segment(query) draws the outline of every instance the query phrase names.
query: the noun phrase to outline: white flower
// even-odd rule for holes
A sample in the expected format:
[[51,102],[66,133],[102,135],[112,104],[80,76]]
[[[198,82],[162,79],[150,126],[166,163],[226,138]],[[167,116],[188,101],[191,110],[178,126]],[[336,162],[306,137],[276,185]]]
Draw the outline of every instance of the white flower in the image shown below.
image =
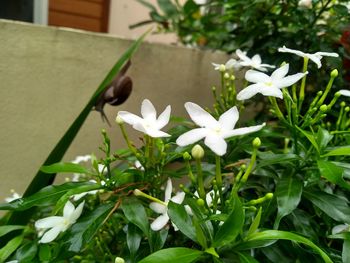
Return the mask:
[[344,232],[350,232],[350,226],[347,224],[340,224],[342,225],[338,225],[332,228],[332,235],[338,234]]
[[343,90],[339,90],[339,93],[344,96],[349,97],[350,97],[350,90],[346,90],[342,89]]
[[221,115],[218,121],[212,116],[198,105],[191,102],[185,103],[185,107],[187,111],[194,123],[201,127],[189,131],[183,134],[177,139],[176,143],[180,146],[184,146],[192,144],[204,138],[205,138],[204,143],[216,154],[220,156],[224,155],[226,153],[227,145],[225,139],[230,137],[256,132],[266,125],[265,124],[249,127],[234,129],[235,126],[239,118],[237,107],[233,107]]
[[72,163],[77,164],[81,163],[82,162],[86,162],[90,160],[91,160],[91,155],[85,155],[83,156],[77,156],[72,162]]
[[322,52],[317,52],[313,54],[307,53],[305,53],[301,51],[287,48],[288,47],[283,46],[283,47],[278,49],[279,52],[290,53],[300,56],[300,57],[307,58],[316,63],[318,68],[321,68],[322,64],[321,65],[321,60],[323,56],[336,57],[340,56],[336,53]]
[[198,5],[203,5],[207,3],[207,0],[194,0],[194,2]]
[[68,200],[64,207],[63,212],[63,216],[52,216],[37,220],[35,223],[35,227],[39,230],[51,229],[46,231],[40,239],[39,243],[48,243],[52,241],[62,232],[66,231],[69,227],[75,223],[80,216],[83,210],[84,202],[80,203],[76,209],[74,205]]
[[[172,191],[172,183],[170,177],[167,182],[166,188],[165,191],[165,197],[164,201],[165,205],[155,202],[150,203],[150,208],[155,212],[161,215],[154,220],[151,225],[151,229],[155,231],[157,231],[163,228],[168,222],[169,221],[169,217],[167,213],[168,209],[167,205],[169,201],[169,200],[175,203],[180,204],[183,202],[185,196],[185,192],[178,192],[175,196],[171,197]],[[174,225],[173,225],[176,231],[177,229],[175,225]]]
[[237,70],[241,68],[241,66],[240,62],[235,59],[231,58],[224,64],[222,64],[212,63],[213,67],[214,65],[214,70],[217,70],[222,71],[234,69]]
[[141,171],[144,171],[145,170],[143,166],[142,165],[139,160],[136,160],[134,164],[135,168]]
[[17,191],[16,193],[14,189],[11,189],[12,196],[5,198],[5,200],[8,204],[9,203],[13,201],[22,197],[22,196],[17,193]]
[[171,106],[169,104],[166,108],[159,116],[157,120],[156,115],[156,110],[151,102],[146,98],[142,103],[141,108],[141,112],[142,118],[134,114],[130,113],[126,111],[119,111],[118,116],[125,122],[133,126],[133,128],[155,138],[160,137],[169,137],[170,135],[160,130],[166,125],[168,124],[170,117],[171,110]]
[[301,0],[298,2],[298,6],[302,7],[311,8],[312,8],[312,0]]
[[293,75],[287,76],[286,75],[289,69],[289,64],[285,64],[285,65],[277,69],[269,76],[261,72],[253,70],[248,70],[245,75],[247,81],[255,83],[248,86],[238,93],[237,98],[239,100],[244,100],[248,99],[252,97],[258,93],[260,93],[265,96],[270,96],[277,97],[282,99],[283,95],[281,89],[292,85],[305,76],[309,72],[302,73],[298,73]]
[[240,61],[239,62],[241,66],[250,67],[254,68],[261,71],[267,71],[267,68],[275,68],[275,66],[267,64],[262,64],[262,61],[260,55],[257,54],[250,58],[246,55],[246,52],[244,52],[239,49],[237,51],[236,49],[236,54],[240,59]]

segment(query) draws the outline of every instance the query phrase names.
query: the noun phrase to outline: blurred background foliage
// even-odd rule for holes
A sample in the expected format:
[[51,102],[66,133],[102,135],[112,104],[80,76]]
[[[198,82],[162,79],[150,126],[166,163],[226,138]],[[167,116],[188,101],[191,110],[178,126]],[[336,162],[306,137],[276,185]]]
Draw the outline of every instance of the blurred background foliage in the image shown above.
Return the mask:
[[[322,74],[334,68],[343,69],[343,75],[349,79],[350,65],[348,60],[350,52],[349,46],[350,40],[350,16],[349,11],[350,1],[338,0],[254,0],[250,1],[242,0],[188,0],[180,2],[179,0],[157,0],[157,5],[153,5],[146,0],[136,0],[150,9],[150,19],[130,26],[132,28],[155,22],[158,26],[158,33],[176,33],[180,42],[188,46],[206,49],[220,50],[231,54],[238,48],[248,52],[249,57],[257,53],[261,55],[264,63],[279,64],[285,61],[295,64],[293,60],[299,60],[300,68],[294,68],[293,71],[301,71],[302,63],[299,57],[278,53],[277,49],[284,45],[290,48],[312,53],[320,51],[337,52],[341,57],[329,59],[324,64],[323,70],[319,76],[326,75],[317,80],[328,80],[328,74]],[[345,85],[338,81],[338,85]]]

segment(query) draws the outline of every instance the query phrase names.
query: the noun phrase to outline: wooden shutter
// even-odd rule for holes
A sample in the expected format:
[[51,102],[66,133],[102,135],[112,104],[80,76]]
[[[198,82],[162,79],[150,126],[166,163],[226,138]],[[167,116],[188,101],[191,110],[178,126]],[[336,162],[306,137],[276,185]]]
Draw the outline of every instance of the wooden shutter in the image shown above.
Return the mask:
[[109,4],[110,0],[49,0],[49,25],[69,27],[74,28],[87,30],[97,32],[107,32],[108,28]]

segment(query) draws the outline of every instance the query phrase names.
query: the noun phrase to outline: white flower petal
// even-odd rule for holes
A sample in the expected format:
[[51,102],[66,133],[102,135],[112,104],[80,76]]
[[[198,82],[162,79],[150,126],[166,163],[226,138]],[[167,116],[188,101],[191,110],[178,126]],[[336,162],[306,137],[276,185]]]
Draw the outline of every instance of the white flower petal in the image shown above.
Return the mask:
[[230,130],[232,130],[235,126],[239,118],[239,114],[238,110],[236,106],[233,107],[222,114],[219,119],[219,122],[222,128]]
[[74,205],[69,201],[67,201],[64,207],[63,212],[63,217],[65,218],[69,218],[73,213],[75,209]]
[[272,86],[265,86],[260,88],[259,93],[260,93],[265,96],[269,96],[276,97],[281,99],[283,98],[283,94],[281,90],[279,88]]
[[349,231],[350,229],[348,224],[340,224],[342,225],[338,225],[332,228],[332,235],[338,234],[342,232]]
[[342,89],[343,90],[339,90],[339,93],[344,96],[350,97],[350,90],[346,90]]
[[170,199],[172,201],[175,203],[180,204],[182,203],[185,197],[185,193],[183,192],[178,192],[175,196]]
[[125,122],[131,125],[135,125],[133,124],[143,121],[141,120],[143,119],[138,116],[129,112],[125,111],[119,111],[118,114],[119,117]]
[[147,119],[152,121],[156,121],[156,110],[152,103],[147,99],[144,99],[141,105],[141,114],[144,119]]
[[332,52],[316,52],[315,55],[325,56],[334,57],[338,57],[340,56],[336,53]]
[[143,123],[140,122],[133,125],[133,128],[146,134],[154,138],[166,137],[170,137],[171,135],[157,129],[152,127],[145,127]]
[[41,219],[40,219],[35,222],[35,227],[39,229],[43,229],[55,227],[55,226],[63,224],[65,220],[64,217],[58,216],[52,216],[48,217],[45,218]]
[[321,62],[322,57],[321,56],[317,56],[313,54],[309,54],[307,57],[316,64],[318,68],[321,68],[322,65]]
[[202,139],[206,136],[207,132],[207,129],[205,128],[196,128],[185,133],[178,137],[178,138],[176,141],[176,143],[180,146],[186,146],[194,143]]
[[260,55],[257,54],[253,56],[251,60],[252,60],[253,64],[257,64],[257,65],[261,64],[262,61]]
[[222,137],[211,134],[207,135],[209,136],[206,136],[204,143],[216,154],[220,156],[224,155],[226,152],[227,148],[227,144],[223,138]]
[[281,47],[283,48],[278,48],[278,50],[279,52],[290,53],[303,57],[306,57],[306,53],[305,53],[301,51],[288,48],[285,46]]
[[154,231],[158,231],[160,230],[168,223],[169,219],[168,215],[167,214],[163,214],[161,215],[154,220],[151,224],[151,229]]
[[73,212],[70,216],[69,218],[70,224],[74,224],[76,221],[80,216],[83,210],[83,209],[85,202],[84,200],[83,202],[78,205],[78,206]]
[[157,124],[157,129],[161,129],[169,123],[171,112],[171,107],[169,104],[164,111],[160,114],[156,122]]
[[274,71],[271,76],[272,81],[281,79],[281,78],[285,77],[289,70],[289,64],[285,64]]
[[230,131],[229,131],[224,134],[224,138],[228,138],[230,137],[242,135],[252,133],[260,130],[266,125],[264,122],[263,124],[249,127],[240,128]]
[[161,204],[156,202],[151,202],[153,203],[150,203],[149,207],[155,212],[159,214],[162,214],[166,213],[167,209],[167,207]]
[[304,73],[299,73],[292,75],[290,75],[279,80],[275,82],[274,81],[274,86],[275,84],[277,88],[281,88],[288,87],[296,83],[297,82],[307,74],[308,72]]
[[172,182],[170,178],[168,178],[165,191],[165,195],[164,202],[166,203],[170,200],[172,192]]
[[261,83],[257,83],[248,86],[242,90],[237,94],[237,100],[244,100],[248,99],[252,97],[258,93],[260,93],[261,89],[264,87]]
[[190,117],[198,126],[203,127],[216,127],[218,124],[214,117],[213,117],[207,112],[198,105],[194,103],[190,102],[186,102],[185,105],[185,107]]
[[57,226],[58,227],[54,227],[45,233],[40,240],[39,243],[48,243],[52,241],[57,238],[57,237],[61,231],[62,229],[61,227]]
[[270,82],[271,80],[271,78],[267,75],[264,73],[254,70],[248,70],[245,75],[245,79],[250,82],[255,83],[266,82]]

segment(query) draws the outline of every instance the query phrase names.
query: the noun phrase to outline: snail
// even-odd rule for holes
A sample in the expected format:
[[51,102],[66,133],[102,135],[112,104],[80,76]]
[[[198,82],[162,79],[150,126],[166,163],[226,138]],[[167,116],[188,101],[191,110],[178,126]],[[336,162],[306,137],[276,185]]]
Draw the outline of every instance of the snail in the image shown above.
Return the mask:
[[104,107],[107,103],[113,106],[119,105],[125,102],[128,98],[132,90],[132,82],[131,78],[125,75],[125,74],[132,63],[129,59],[128,61],[123,67],[118,74],[109,85],[106,86],[106,87],[97,100],[93,109],[101,113],[101,117],[104,122],[105,119],[110,127],[110,123],[104,111]]

